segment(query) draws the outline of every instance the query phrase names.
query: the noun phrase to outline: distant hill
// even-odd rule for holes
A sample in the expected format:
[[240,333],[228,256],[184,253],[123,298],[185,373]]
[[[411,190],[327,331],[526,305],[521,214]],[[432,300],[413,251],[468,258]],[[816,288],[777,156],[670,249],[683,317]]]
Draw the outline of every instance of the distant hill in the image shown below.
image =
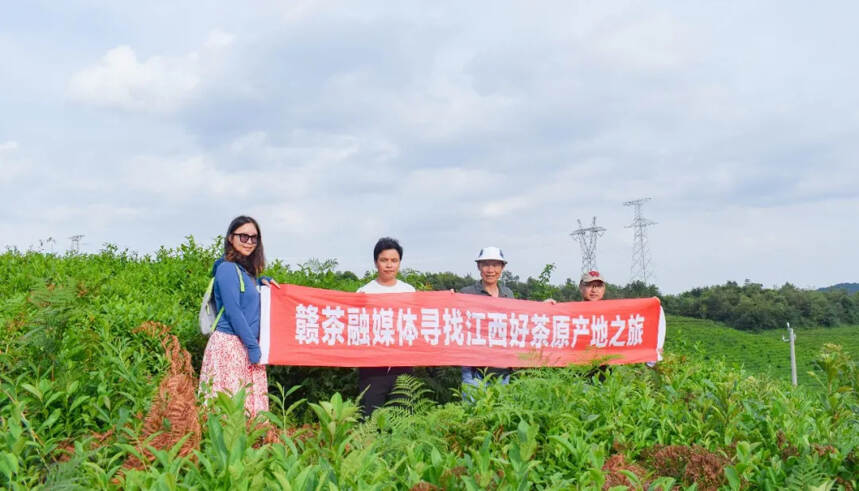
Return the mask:
[[859,283],[841,283],[826,287],[820,288],[819,287],[818,291],[828,291],[841,289],[842,290],[846,290],[848,294],[852,294],[858,292],[859,292]]
[[[782,380],[789,380],[790,373],[789,354],[789,344],[783,341],[786,330],[771,330],[754,333],[740,331],[729,327],[723,323],[668,314],[666,320],[667,330],[664,350],[668,353],[680,353],[705,359],[725,359],[729,366],[742,365],[751,373],[763,373]],[[859,326],[841,326],[839,327],[803,329],[796,329],[796,350],[799,384],[804,385],[812,384],[812,379],[808,372],[814,370],[813,362],[824,343],[840,344],[854,358],[859,356]]]

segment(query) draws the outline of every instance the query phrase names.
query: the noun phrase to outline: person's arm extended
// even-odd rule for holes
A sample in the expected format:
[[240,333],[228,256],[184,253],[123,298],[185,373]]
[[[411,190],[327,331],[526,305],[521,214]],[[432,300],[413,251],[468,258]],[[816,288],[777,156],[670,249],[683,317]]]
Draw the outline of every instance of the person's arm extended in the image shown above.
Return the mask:
[[[215,279],[219,286],[219,290],[224,310],[224,315],[247,349],[250,362],[254,364],[259,363],[261,352],[257,339],[253,336],[249,325],[240,307],[240,287],[237,269],[234,263],[224,262],[217,267]],[[253,288],[253,284],[246,281],[245,288]]]

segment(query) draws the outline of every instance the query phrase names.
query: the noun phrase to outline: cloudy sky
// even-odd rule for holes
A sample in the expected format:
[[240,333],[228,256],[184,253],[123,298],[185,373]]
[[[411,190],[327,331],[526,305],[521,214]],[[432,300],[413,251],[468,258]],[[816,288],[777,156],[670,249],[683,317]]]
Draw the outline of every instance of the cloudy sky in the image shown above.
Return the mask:
[[858,5],[854,2],[440,2],[127,2],[86,0],[5,2],[0,19],[0,192],[0,246],[34,247],[49,237],[57,238],[56,250],[67,250],[71,234],[84,234],[82,250],[94,253],[108,242],[144,253],[181,243],[187,234],[209,243],[236,214],[249,213],[260,220],[269,257],[295,264],[311,258],[337,258],[341,267],[360,273],[372,267],[371,248],[380,235],[398,236],[406,248],[404,266],[429,271],[473,272],[473,256],[484,245],[500,245],[509,258],[509,269],[522,277],[537,275],[545,263],[557,264],[556,283],[580,273],[581,255],[569,232],[595,215],[608,232],[600,239],[596,259],[611,283],[629,281],[633,243],[632,210],[622,202],[650,196],[643,213],[658,224],[648,229],[653,280],[669,294],[729,280],[815,287],[859,279],[859,174]]

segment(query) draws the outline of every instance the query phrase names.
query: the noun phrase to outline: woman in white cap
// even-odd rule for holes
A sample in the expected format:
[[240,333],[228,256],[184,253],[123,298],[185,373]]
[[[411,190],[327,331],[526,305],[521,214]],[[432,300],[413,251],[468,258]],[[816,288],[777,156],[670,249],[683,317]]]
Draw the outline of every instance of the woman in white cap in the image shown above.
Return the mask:
[[[515,298],[511,289],[499,283],[504,268],[507,262],[502,251],[497,247],[492,246],[481,249],[475,261],[480,274],[481,279],[472,285],[466,286],[459,293],[482,295],[503,298]],[[497,368],[491,367],[483,368],[462,366],[462,383],[478,387],[485,374],[492,374],[505,384],[509,382],[511,368]]]

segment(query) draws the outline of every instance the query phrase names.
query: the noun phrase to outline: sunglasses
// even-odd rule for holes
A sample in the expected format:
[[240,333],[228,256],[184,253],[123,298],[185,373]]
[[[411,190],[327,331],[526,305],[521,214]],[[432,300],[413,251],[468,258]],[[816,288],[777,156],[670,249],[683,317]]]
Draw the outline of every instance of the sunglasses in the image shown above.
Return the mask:
[[257,244],[259,235],[251,235],[243,233],[239,234],[231,234],[235,237],[238,237],[241,243],[246,243]]

